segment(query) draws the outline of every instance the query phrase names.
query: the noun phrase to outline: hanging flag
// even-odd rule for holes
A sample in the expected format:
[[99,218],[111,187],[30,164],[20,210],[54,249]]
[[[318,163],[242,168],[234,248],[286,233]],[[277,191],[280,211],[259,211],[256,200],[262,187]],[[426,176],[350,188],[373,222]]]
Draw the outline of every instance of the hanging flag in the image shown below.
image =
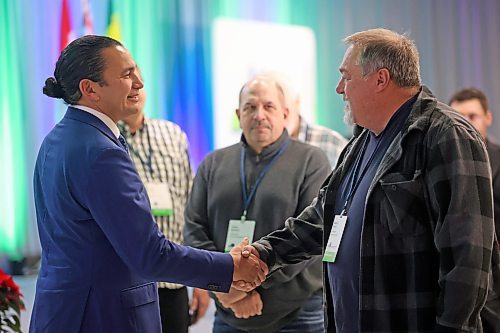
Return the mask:
[[83,15],[83,26],[84,28],[83,35],[93,35],[94,33],[94,29],[93,22],[92,13],[89,1],[87,0],[81,0],[82,9]]
[[60,35],[60,51],[62,51],[69,43],[75,39],[75,35],[72,28],[71,19],[71,13],[69,7],[68,0],[62,0],[61,22]]
[[108,16],[107,35],[108,36],[116,40],[121,41],[122,41],[121,30],[118,13],[114,10],[113,4],[113,0],[109,0]]

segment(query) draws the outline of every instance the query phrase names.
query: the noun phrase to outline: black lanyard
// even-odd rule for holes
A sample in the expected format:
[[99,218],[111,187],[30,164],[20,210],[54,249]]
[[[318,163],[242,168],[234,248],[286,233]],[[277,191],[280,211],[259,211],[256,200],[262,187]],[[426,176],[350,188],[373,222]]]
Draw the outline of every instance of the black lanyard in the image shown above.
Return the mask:
[[143,166],[147,166],[150,172],[151,176],[155,173],[152,167],[152,155],[153,155],[151,142],[150,138],[149,131],[147,124],[143,124],[145,125],[143,127],[146,133],[148,144],[148,154],[146,154],[146,160],[143,160],[143,159],[138,152],[134,149],[132,145],[129,145],[129,149],[140,161]]
[[241,148],[240,157],[240,174],[242,191],[243,197],[244,209],[242,219],[246,219],[247,211],[254,196],[257,188],[265,175],[283,152],[290,142],[288,139],[280,148],[276,154],[271,160],[263,169],[259,174],[251,191],[248,195],[246,188],[245,165],[245,148],[243,147]]
[[361,173],[358,177],[358,173],[361,166],[361,161],[366,150],[368,145],[368,139],[370,135],[368,132],[363,143],[363,146],[355,161],[354,168],[349,180],[349,189],[346,201],[342,210],[341,215],[346,215],[352,201],[355,192],[362,180],[374,158],[377,154],[379,150],[385,131],[380,135],[379,140],[376,145],[367,162],[361,171]]

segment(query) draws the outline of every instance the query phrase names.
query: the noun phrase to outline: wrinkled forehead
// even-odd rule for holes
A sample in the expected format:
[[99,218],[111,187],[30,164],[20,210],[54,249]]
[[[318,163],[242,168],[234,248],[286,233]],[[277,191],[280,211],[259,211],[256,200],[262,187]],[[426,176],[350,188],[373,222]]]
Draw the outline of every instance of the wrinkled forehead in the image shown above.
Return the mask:
[[[280,101],[280,92],[279,87],[276,82],[268,80],[255,80],[246,84],[242,89],[240,95],[240,104],[253,101],[262,100],[273,100]],[[281,95],[283,95],[282,91]]]
[[347,70],[353,67],[358,65],[359,51],[360,50],[353,45],[350,45],[345,52],[341,65],[339,66],[339,70],[342,72]]

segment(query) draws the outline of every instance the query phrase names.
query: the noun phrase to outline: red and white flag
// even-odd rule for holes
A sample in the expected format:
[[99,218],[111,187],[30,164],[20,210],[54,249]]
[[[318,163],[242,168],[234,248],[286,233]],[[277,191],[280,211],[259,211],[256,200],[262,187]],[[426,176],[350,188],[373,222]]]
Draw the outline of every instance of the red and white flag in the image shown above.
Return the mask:
[[64,50],[64,49],[69,43],[75,39],[75,34],[72,27],[71,20],[71,13],[68,2],[67,0],[62,0],[61,22],[60,35],[60,51]]

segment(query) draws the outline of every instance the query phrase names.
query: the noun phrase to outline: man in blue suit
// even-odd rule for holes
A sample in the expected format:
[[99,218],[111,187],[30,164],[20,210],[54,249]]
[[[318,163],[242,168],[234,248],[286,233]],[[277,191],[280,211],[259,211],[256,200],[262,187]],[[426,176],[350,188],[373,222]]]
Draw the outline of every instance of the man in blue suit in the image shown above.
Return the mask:
[[102,36],[85,36],[74,41],[63,51],[57,63],[53,78],[47,79],[44,89],[46,95],[62,99],[70,105],[64,117],[46,137],[39,151],[34,174],[34,191],[38,226],[42,249],[42,260],[29,332],[161,332],[156,281],[167,281],[215,291],[228,291],[233,281],[241,281],[235,286],[243,288],[260,284],[267,273],[267,267],[255,257],[249,260],[241,258],[237,249],[229,254],[214,253],[177,245],[169,241],[160,233],[152,216],[148,196],[128,154],[126,143],[116,126],[116,122],[138,111],[138,93],[143,87],[136,64],[128,51],[118,41]]

